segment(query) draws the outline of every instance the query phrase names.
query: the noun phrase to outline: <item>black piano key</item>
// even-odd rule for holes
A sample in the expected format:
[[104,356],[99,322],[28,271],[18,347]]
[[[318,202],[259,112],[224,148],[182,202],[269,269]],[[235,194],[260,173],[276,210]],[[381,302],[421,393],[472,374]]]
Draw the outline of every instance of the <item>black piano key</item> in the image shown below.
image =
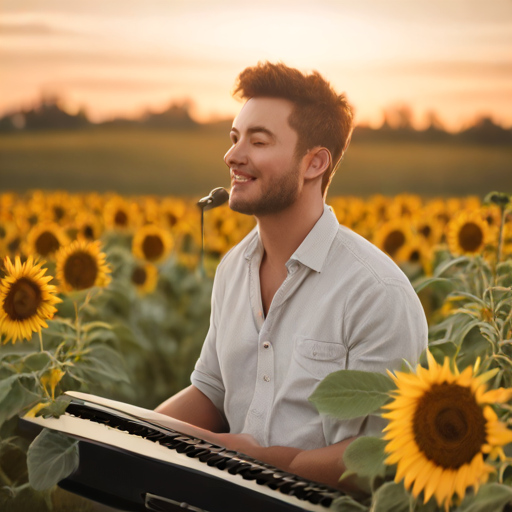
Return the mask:
[[273,481],[274,479],[274,475],[273,477],[274,472],[268,469],[264,469],[257,477],[256,482],[261,485],[265,485],[269,482]]
[[262,471],[262,468],[254,467],[253,467],[248,470],[244,472],[243,471],[242,477],[246,480],[256,480],[258,476]]
[[245,471],[251,467],[251,464],[246,462],[241,462],[241,463],[228,470],[229,473],[234,475],[235,474],[239,474]]
[[229,459],[227,459],[218,466],[221,469],[227,469],[228,471],[241,465],[242,463],[239,458],[233,457]]
[[183,442],[179,442],[174,448],[178,453],[184,453],[188,450],[193,450],[194,448],[194,447]]
[[185,452],[187,456],[193,458],[197,458],[201,456],[202,455],[204,455],[210,452],[206,449],[203,449],[195,447],[189,451]]
[[330,507],[335,498],[339,496],[323,496],[320,501],[320,505],[327,507]]
[[145,438],[151,441],[155,442],[158,440],[165,440],[167,436],[165,435],[167,434],[157,431],[155,431],[145,436]]
[[207,460],[207,465],[211,467],[214,466],[216,466],[219,462],[224,461],[228,458],[222,455],[218,454],[211,457]]

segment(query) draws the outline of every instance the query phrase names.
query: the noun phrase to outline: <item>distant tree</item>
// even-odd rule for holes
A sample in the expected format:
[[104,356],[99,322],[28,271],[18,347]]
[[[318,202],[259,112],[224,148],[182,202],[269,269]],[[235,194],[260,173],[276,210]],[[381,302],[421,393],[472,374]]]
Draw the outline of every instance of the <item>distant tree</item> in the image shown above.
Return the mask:
[[165,111],[158,113],[149,112],[142,121],[147,126],[162,128],[183,129],[193,129],[198,127],[198,123],[191,116],[190,111],[193,106],[193,103],[189,98],[181,101],[173,101]]

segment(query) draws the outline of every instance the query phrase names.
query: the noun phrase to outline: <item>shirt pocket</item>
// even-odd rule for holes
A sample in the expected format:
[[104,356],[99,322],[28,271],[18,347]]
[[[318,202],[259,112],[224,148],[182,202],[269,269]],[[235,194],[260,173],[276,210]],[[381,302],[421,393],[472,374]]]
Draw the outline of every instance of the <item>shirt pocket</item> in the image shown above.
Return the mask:
[[299,365],[301,370],[318,379],[322,380],[329,374],[336,371],[345,369],[346,359],[346,350],[344,345],[337,343],[312,339],[304,336],[299,336],[295,341],[293,356],[294,362]]

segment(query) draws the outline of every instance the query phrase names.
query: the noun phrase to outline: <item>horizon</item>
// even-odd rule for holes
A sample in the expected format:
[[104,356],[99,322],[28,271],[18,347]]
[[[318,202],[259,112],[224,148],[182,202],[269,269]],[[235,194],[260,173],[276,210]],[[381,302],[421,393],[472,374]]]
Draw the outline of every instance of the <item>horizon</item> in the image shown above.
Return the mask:
[[512,127],[512,2],[494,0],[491,9],[486,1],[443,0],[411,2],[396,0],[375,0],[349,1],[319,0],[314,7],[304,0],[272,2],[264,0],[256,6],[241,5],[233,0],[221,0],[214,5],[204,0],[184,1],[138,0],[82,1],[48,0],[43,6],[35,0],[4,0],[0,9],[0,66],[4,78],[0,84],[0,111],[3,115],[9,111],[33,107],[43,94],[62,96],[65,110],[74,113],[84,107],[93,123],[117,117],[136,118],[148,110],[161,112],[172,102],[188,99],[193,102],[192,116],[200,122],[234,118],[242,104],[229,96],[237,75],[244,68],[265,60],[279,61],[308,73],[316,69],[329,81],[338,93],[345,92],[356,113],[355,124],[376,127],[382,125],[383,111],[407,105],[413,110],[413,127],[420,129],[427,126],[429,113],[434,111],[447,131],[459,131],[485,115],[501,126]]

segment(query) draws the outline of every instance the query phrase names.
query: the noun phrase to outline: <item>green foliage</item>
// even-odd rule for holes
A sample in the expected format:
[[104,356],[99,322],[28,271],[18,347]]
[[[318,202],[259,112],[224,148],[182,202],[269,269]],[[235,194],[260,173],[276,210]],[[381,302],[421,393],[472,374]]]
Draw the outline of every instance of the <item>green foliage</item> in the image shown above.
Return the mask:
[[509,486],[496,483],[490,483],[482,486],[477,494],[468,494],[460,505],[460,506],[456,508],[456,512],[501,512],[507,504],[512,505],[512,488]]
[[358,438],[350,444],[344,452],[343,461],[346,467],[347,473],[356,474],[362,477],[374,477],[378,475],[384,477],[386,468],[383,461],[387,458],[384,449],[386,441],[378,437],[364,436]]
[[410,509],[410,505],[412,500],[410,495],[404,488],[402,483],[388,482],[384,484],[374,493],[372,503],[371,512],[408,512]]
[[64,435],[59,432],[55,432],[44,428],[32,443],[28,451],[27,460],[29,483],[33,489],[41,491],[49,490],[61,480],[72,474],[78,467],[79,462],[78,453],[78,441]]
[[376,411],[389,400],[389,392],[396,388],[393,380],[385,374],[351,370],[341,370],[330,374],[319,384],[308,400],[313,403],[320,413],[326,414],[341,419],[351,419],[370,414]]

